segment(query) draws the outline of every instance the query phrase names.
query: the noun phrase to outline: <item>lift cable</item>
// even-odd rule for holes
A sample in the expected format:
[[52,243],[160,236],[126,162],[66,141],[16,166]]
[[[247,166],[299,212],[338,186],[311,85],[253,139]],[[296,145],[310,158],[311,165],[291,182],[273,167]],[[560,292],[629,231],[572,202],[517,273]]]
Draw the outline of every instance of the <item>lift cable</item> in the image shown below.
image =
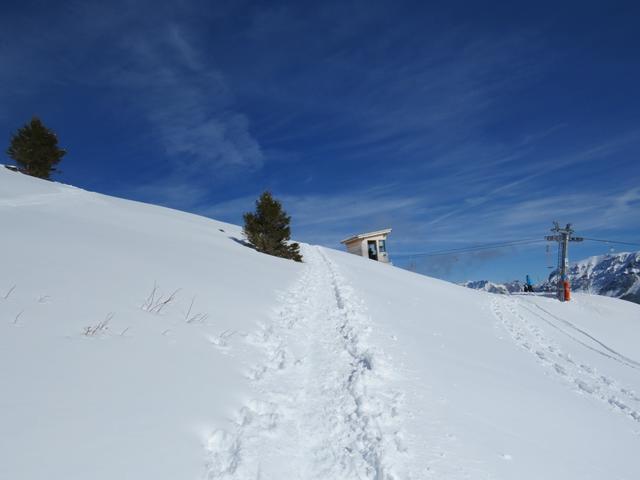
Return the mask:
[[628,242],[619,241],[611,240],[599,239],[584,237],[585,240],[600,242],[605,243],[618,244],[623,245],[636,246],[640,246],[640,243]]
[[[520,246],[544,242],[544,239],[532,239],[513,240],[506,242],[498,242],[451,249],[439,250],[431,252],[399,253],[394,256],[409,257],[424,257],[441,256],[466,253],[471,252],[511,247],[516,246]],[[626,242],[584,237],[584,240],[623,245],[640,246],[640,243]]]
[[431,252],[424,252],[400,254],[396,254],[395,256],[417,257],[426,257],[448,255],[478,251],[525,245],[544,242],[544,239],[526,239],[522,240],[514,240],[507,242],[503,242],[477,245],[473,246],[454,249],[443,250]]

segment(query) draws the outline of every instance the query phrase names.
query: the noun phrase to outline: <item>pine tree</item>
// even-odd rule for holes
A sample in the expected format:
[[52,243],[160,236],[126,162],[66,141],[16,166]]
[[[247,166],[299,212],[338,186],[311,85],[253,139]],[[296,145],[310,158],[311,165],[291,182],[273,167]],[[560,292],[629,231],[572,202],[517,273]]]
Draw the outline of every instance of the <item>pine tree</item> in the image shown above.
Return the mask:
[[299,249],[299,243],[288,243],[290,236],[290,218],[283,209],[280,202],[274,199],[270,192],[265,191],[256,202],[256,213],[244,213],[244,233],[248,240],[258,251],[283,258],[292,259],[298,262],[303,261]]
[[34,117],[31,121],[15,133],[11,140],[7,153],[18,165],[20,171],[29,175],[45,179],[50,179],[50,174],[56,171],[55,167],[66,153],[66,151],[58,147],[58,140],[56,135],[43,124],[39,118]]

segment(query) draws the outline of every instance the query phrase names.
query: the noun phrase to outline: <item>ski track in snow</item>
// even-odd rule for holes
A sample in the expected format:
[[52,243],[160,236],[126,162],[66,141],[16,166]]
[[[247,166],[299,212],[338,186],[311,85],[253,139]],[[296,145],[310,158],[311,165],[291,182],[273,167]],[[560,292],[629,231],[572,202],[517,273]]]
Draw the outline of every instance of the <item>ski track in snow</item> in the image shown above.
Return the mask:
[[366,343],[369,321],[364,306],[330,260],[316,247],[303,247],[306,268],[301,278],[285,295],[273,322],[248,339],[264,351],[264,360],[252,368],[248,375],[256,395],[239,410],[232,430],[216,430],[208,440],[207,479],[266,479],[275,478],[308,479],[353,479],[392,480],[413,478],[407,470],[408,455],[400,428],[402,417],[400,413],[403,395],[386,387],[386,356]]
[[[546,337],[541,329],[525,318],[519,311],[521,307],[529,313],[536,313],[516,299],[504,298],[492,295],[491,306],[494,315],[500,320],[517,344],[535,356],[539,363],[568,383],[578,392],[603,402],[611,408],[625,415],[636,422],[640,422],[640,398],[633,390],[623,387],[613,379],[600,373],[596,369],[564,352],[552,341]],[[541,308],[546,317],[538,314],[534,315],[546,323],[564,333],[583,346],[613,360],[634,368],[634,361],[614,351],[593,337],[588,335],[596,344],[604,347],[607,352],[601,351],[566,332],[557,325],[558,320],[564,325],[571,324],[576,331],[587,334],[569,322],[554,315]]]
[[[520,305],[534,315],[553,326],[569,337],[573,340],[590,349],[602,355],[636,370],[640,370],[640,363],[618,352],[593,336],[584,330],[578,327],[574,324],[557,316],[535,303],[525,302],[529,303],[539,311],[541,311],[549,317],[553,318],[573,331],[573,334],[566,331],[560,328],[556,325],[550,322],[538,313],[524,305]],[[592,343],[596,344],[594,347],[587,344]],[[601,347],[605,351],[600,350]],[[581,337],[583,340],[577,337]]]

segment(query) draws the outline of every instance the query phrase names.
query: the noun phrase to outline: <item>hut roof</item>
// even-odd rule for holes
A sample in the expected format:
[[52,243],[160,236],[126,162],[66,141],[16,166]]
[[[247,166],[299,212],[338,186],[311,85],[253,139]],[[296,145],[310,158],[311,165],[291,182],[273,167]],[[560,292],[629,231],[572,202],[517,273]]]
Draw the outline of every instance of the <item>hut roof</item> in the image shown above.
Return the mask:
[[370,237],[388,234],[393,230],[389,227],[388,229],[384,229],[376,231],[353,235],[341,241],[341,243],[349,243],[356,240],[361,240]]

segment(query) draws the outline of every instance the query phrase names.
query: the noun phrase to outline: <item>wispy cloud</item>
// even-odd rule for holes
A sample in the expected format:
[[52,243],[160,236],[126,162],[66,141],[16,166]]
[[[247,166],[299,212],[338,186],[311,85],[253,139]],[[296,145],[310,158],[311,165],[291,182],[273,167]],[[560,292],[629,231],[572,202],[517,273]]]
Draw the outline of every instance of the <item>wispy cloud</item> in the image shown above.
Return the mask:
[[640,230],[640,217],[634,214],[640,202],[640,190],[636,187],[612,192],[597,192],[548,195],[540,198],[529,198],[517,199],[506,202],[493,202],[478,210],[459,213],[455,222],[439,226],[433,230],[436,235],[443,239],[464,241],[469,242],[469,238],[479,238],[489,241],[542,237],[549,229],[553,220],[564,222],[572,222],[582,234],[599,231]]
[[[421,196],[398,195],[389,188],[382,187],[341,194],[276,195],[293,219],[294,234],[297,234],[299,239],[333,246],[337,246],[342,238],[359,230],[375,229],[385,227],[397,216],[416,211],[424,200]],[[242,213],[253,209],[256,196],[246,196],[223,202],[201,209],[200,213],[216,218],[231,221],[239,221]]]
[[[165,163],[183,175],[191,174],[211,179],[216,177],[219,171],[246,171],[260,169],[265,158],[262,149],[250,130],[249,117],[235,107],[233,92],[222,73],[203,52],[203,42],[195,32],[172,17],[170,9],[157,7],[152,3],[134,3],[124,0],[106,6],[95,2],[74,3],[60,11],[51,12],[51,20],[58,28],[43,28],[41,16],[34,20],[24,16],[19,19],[22,31],[15,31],[11,25],[3,25],[19,39],[0,46],[0,63],[11,68],[0,67],[0,73],[14,96],[22,89],[33,96],[43,89],[50,90],[53,84],[66,85],[73,89],[85,88],[94,89],[96,94],[110,94],[112,100],[130,120],[138,116],[143,123],[136,134],[165,153]],[[140,8],[147,10],[144,20],[139,18]]]
[[108,84],[130,98],[132,108],[140,110],[153,129],[153,138],[161,144],[180,170],[212,176],[221,168],[257,169],[261,167],[264,159],[261,147],[249,132],[249,118],[233,109],[233,96],[221,73],[202,61],[198,52],[186,38],[178,25],[165,25],[158,28],[158,35],[152,37],[130,33],[119,40],[121,62],[115,66],[108,66],[106,77]]
[[[395,253],[426,252],[463,245],[518,239],[543,238],[554,220],[573,222],[583,234],[596,231],[628,229],[640,229],[640,217],[634,214],[640,202],[640,190],[636,187],[580,193],[542,193],[526,185],[530,179],[525,177],[484,192],[484,197],[460,196],[460,192],[454,192],[443,199],[441,191],[423,192],[412,188],[408,191],[402,183],[354,190],[347,193],[336,193],[296,195],[287,194],[277,195],[293,218],[294,236],[300,240],[337,247],[341,239],[350,234],[385,227],[393,227],[392,243]],[[241,213],[252,209],[256,196],[245,196],[199,209],[200,213],[231,222],[241,222]],[[503,253],[490,251],[454,257],[463,259],[467,266],[472,259],[478,264]],[[429,265],[448,265],[441,273],[455,267],[456,263],[450,259],[430,260]],[[496,185],[490,172],[488,185]]]

